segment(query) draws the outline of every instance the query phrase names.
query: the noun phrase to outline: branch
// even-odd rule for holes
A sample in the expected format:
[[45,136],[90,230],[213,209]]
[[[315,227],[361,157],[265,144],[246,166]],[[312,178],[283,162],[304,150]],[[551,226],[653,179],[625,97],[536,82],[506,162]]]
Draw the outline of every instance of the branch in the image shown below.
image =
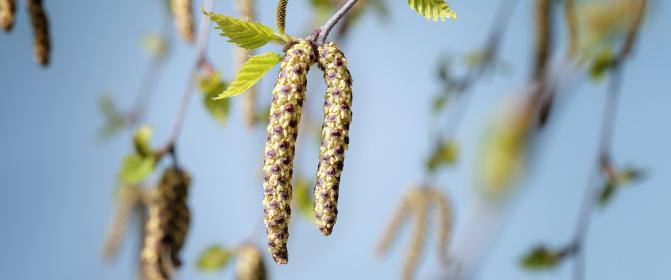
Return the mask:
[[354,4],[356,4],[358,0],[350,0],[344,4],[328,21],[311,35],[307,38],[315,44],[320,45],[324,44],[328,35],[334,26],[347,14]]
[[[201,17],[197,38],[196,53],[196,57],[183,92],[179,110],[173,126],[173,130],[167,142],[162,151],[165,152],[169,152],[173,158],[173,164],[177,166],[176,152],[175,150],[176,142],[181,132],[188,108],[189,102],[192,95],[196,77],[198,70],[205,66],[208,66],[206,55],[209,32],[210,18],[204,13]],[[214,0],[205,0],[203,9],[207,11],[212,11],[214,4]]]

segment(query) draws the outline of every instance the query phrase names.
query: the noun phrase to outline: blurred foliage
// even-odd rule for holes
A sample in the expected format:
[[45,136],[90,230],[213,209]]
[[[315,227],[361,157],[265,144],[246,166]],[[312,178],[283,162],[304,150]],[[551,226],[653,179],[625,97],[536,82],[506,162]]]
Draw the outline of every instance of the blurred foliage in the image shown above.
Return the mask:
[[596,55],[592,62],[589,73],[590,73],[590,77],[594,80],[598,81],[602,80],[606,73],[612,69],[617,66],[617,59],[612,53],[610,48],[604,48],[600,53]]
[[220,78],[220,74],[216,72],[208,74],[204,75],[197,78],[199,90],[203,93],[203,103],[206,109],[219,125],[224,126],[227,122],[230,109],[230,99],[216,100],[213,99],[225,90],[227,86],[225,82]]
[[314,186],[313,182],[307,180],[306,176],[298,175],[294,181],[293,188],[293,200],[294,204],[298,211],[304,217],[313,223],[315,220],[313,210],[313,198],[311,192],[312,186]]
[[605,206],[612,200],[613,196],[619,188],[625,186],[639,182],[644,179],[644,173],[642,170],[634,168],[624,168],[624,169],[617,171],[613,176],[609,176],[602,187],[598,198],[598,202],[601,207]]
[[117,107],[113,99],[107,94],[104,94],[99,97],[98,104],[99,108],[103,115],[105,119],[105,125],[100,129],[98,133],[98,137],[102,140],[108,140],[119,132],[124,128],[126,121],[125,117]]
[[580,1],[577,10],[580,55],[583,59],[592,57],[602,51],[602,49],[610,47],[619,40],[623,38],[628,28],[636,19],[642,0],[595,0],[591,1]]
[[151,156],[152,152],[150,143],[153,132],[153,130],[149,125],[144,125],[139,128],[136,132],[133,137],[133,141],[136,153],[141,157],[146,157]]
[[202,252],[198,259],[196,266],[198,270],[208,272],[212,272],[220,270],[226,267],[230,262],[232,258],[232,251],[226,248],[220,246],[214,245],[208,248]]
[[136,153],[125,156],[118,174],[119,181],[124,184],[134,184],[142,181],[154,171],[156,164],[160,158],[160,156],[152,151],[150,143],[151,140],[152,130],[149,126],[145,125],[136,131],[133,137],[135,152]]
[[532,271],[538,271],[551,269],[555,267],[560,259],[559,257],[559,253],[553,250],[547,248],[543,246],[537,246],[530,250],[521,260],[520,264],[524,269]]
[[438,142],[433,149],[430,156],[427,160],[425,164],[427,169],[432,172],[437,170],[438,168],[451,166],[455,164],[457,160],[458,156],[458,145],[453,139],[449,139]]
[[158,59],[164,58],[169,49],[169,45],[167,39],[163,35],[154,33],[150,33],[143,36],[141,41],[141,45],[142,49],[146,51],[151,57]]

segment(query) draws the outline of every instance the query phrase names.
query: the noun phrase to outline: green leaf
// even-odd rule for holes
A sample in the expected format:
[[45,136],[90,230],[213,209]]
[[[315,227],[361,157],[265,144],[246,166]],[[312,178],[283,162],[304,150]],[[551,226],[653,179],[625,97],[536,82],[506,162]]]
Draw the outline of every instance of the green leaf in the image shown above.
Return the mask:
[[137,154],[133,154],[125,157],[118,175],[121,182],[128,184],[134,184],[139,182],[143,180],[152,173],[155,167],[156,161],[154,156],[143,157]]
[[235,79],[226,90],[213,99],[215,100],[222,99],[238,95],[251,87],[255,84],[271,69],[283,59],[279,54],[269,52],[266,53],[250,57],[242,66]]
[[556,252],[545,247],[541,246],[537,246],[525,255],[521,260],[520,265],[524,268],[528,270],[534,271],[538,271],[552,268],[557,264],[559,259]]
[[610,48],[606,48],[597,55],[594,59],[590,67],[590,77],[594,80],[598,81],[602,79],[608,71],[614,68],[617,64],[617,60],[611,52]]
[[599,206],[603,207],[607,205],[611,200],[616,190],[617,186],[617,184],[612,181],[608,180],[601,189],[600,194],[599,192],[598,202]]
[[109,139],[123,129],[125,123],[125,119],[122,113],[118,109],[115,104],[112,98],[108,95],[101,95],[98,103],[100,110],[103,114],[105,118],[105,126],[101,128],[98,134],[100,139],[105,140]]
[[221,125],[225,125],[227,120],[230,109],[230,100],[226,99],[222,100],[214,100],[217,96],[226,89],[226,82],[222,81],[218,72],[216,72],[206,76],[198,77],[198,86],[200,91],[204,93],[203,102],[206,109],[215,120]]
[[426,163],[426,168],[430,171],[434,171],[439,168],[453,165],[456,161],[458,156],[458,147],[454,140],[450,139],[449,140],[443,141],[439,143],[435,146],[431,156]]
[[201,254],[197,262],[197,269],[201,271],[210,271],[208,272],[216,271],[222,269],[230,262],[232,253],[229,249],[214,245],[208,248],[203,252]]
[[219,14],[205,12],[206,15],[217,24],[216,28],[222,31],[221,35],[229,38],[229,42],[233,43],[242,48],[250,49],[255,49],[265,45],[266,44],[271,41],[277,42],[282,44],[286,43],[282,37],[274,33],[274,31],[269,27],[257,22],[243,20],[232,17]]
[[408,5],[419,14],[425,17],[426,19],[434,21],[439,21],[437,20],[445,21],[445,19],[456,19],[457,17],[456,13],[450,9],[449,5],[442,0],[408,0]]
[[310,192],[311,187],[313,184],[304,177],[299,175],[295,181],[293,185],[294,192],[293,197],[295,206],[302,215],[311,221],[314,221],[313,206],[313,201],[312,196]]
[[150,142],[152,135],[153,131],[151,127],[147,125],[144,125],[136,131],[133,138],[134,146],[137,154],[144,158],[152,155],[152,151]]

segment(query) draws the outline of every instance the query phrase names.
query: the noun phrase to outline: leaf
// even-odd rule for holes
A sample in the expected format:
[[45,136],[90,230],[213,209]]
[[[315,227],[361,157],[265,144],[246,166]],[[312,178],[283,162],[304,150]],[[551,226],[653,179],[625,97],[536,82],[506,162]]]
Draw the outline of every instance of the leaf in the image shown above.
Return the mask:
[[600,194],[599,192],[598,202],[599,206],[604,207],[610,202],[616,190],[617,185],[613,182],[611,181],[607,181],[601,189]]
[[439,20],[444,21],[448,18],[451,19],[456,19],[457,17],[456,13],[452,11],[448,4],[441,0],[408,0],[408,5],[419,14],[423,16],[428,20],[437,21]]
[[121,182],[128,184],[134,184],[140,182],[153,172],[156,162],[156,158],[153,156],[143,157],[137,154],[133,154],[125,157],[118,175]]
[[545,247],[541,246],[537,246],[525,255],[521,260],[520,265],[524,268],[528,270],[537,271],[541,270],[550,269],[554,267],[558,262],[557,253]]
[[298,176],[294,183],[294,193],[293,197],[295,205],[299,212],[305,217],[311,221],[314,221],[313,206],[313,201],[312,196],[310,192],[310,187],[313,185],[303,176]]
[[230,262],[232,253],[229,249],[215,245],[206,249],[200,256],[197,263],[197,269],[203,271],[216,271],[222,269]]
[[215,120],[221,125],[225,125],[227,120],[230,109],[230,100],[226,99],[222,100],[214,100],[215,97],[226,89],[226,82],[222,81],[218,72],[216,72],[206,76],[198,77],[198,86],[200,91],[204,93],[203,102],[206,109]]
[[269,27],[260,23],[238,19],[234,17],[227,16],[219,14],[204,12],[209,18],[217,24],[216,28],[222,31],[221,35],[229,38],[229,42],[233,43],[240,47],[252,50],[260,47],[271,41],[285,43],[284,39],[278,35]]
[[606,48],[597,55],[594,59],[590,67],[590,76],[593,80],[600,81],[604,77],[607,72],[616,67],[617,63],[617,59],[613,55],[610,48]]
[[250,57],[243,65],[233,81],[227,89],[214,98],[215,100],[222,99],[238,95],[251,87],[255,84],[271,69],[283,59],[279,54],[269,52],[266,53]]
[[153,131],[151,127],[147,125],[144,125],[136,131],[133,138],[133,141],[136,153],[143,158],[153,155],[150,142],[152,135]]
[[98,133],[100,139],[106,140],[113,136],[124,128],[125,122],[125,118],[117,108],[112,98],[108,95],[102,95],[99,99],[98,105],[105,118],[105,124]]
[[458,147],[454,140],[450,139],[449,140],[443,141],[437,144],[432,153],[431,157],[427,160],[426,164],[426,168],[430,171],[434,171],[440,167],[451,166],[456,162],[458,154]]

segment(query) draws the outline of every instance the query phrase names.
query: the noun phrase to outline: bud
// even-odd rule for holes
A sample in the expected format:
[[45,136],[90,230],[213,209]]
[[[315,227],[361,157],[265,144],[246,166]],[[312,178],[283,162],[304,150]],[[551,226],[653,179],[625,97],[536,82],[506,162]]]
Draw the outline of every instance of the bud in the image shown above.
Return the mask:
[[178,32],[181,36],[183,40],[189,43],[194,42],[194,27],[192,11],[192,1],[188,0],[171,0],[171,9],[173,14],[175,27]]
[[186,172],[172,168],[165,170],[158,187],[155,191],[149,208],[149,212],[145,228],[145,239],[141,256],[145,280],[153,280],[168,279],[172,268],[180,266],[181,262],[178,256],[188,231],[190,216],[186,203],[188,186],[190,185],[190,177]]
[[276,84],[274,88],[267,131],[267,137],[263,169],[264,177],[264,198],[263,202],[264,210],[264,221],[268,238],[268,246],[271,254],[276,263],[285,265],[288,261],[288,254],[286,246],[288,235],[288,225],[291,212],[290,206],[292,194],[291,180],[292,180],[295,145],[305,92],[306,91],[307,75],[310,65],[314,63],[316,58],[315,49],[309,41],[301,41],[289,47],[284,57]]
[[4,29],[8,33],[13,27],[15,19],[15,14],[16,6],[14,0],[0,0],[0,28]]
[[238,280],[265,280],[267,276],[265,265],[263,261],[263,257],[261,253],[258,248],[252,245],[246,244],[241,247],[238,252],[238,259],[236,267],[236,276]]
[[28,0],[28,6],[33,32],[34,60],[43,66],[49,65],[50,42],[49,35],[48,20],[42,4],[43,0]]
[[314,197],[314,209],[316,222],[323,235],[327,236],[331,234],[336,221],[338,211],[337,206],[340,178],[344,163],[344,154],[348,147],[349,141],[349,130],[352,114],[351,110],[352,100],[352,81],[350,73],[347,67],[347,60],[341,51],[331,42],[319,47],[319,66],[324,72],[324,76],[327,86],[323,110],[324,118],[321,137],[322,138]]

